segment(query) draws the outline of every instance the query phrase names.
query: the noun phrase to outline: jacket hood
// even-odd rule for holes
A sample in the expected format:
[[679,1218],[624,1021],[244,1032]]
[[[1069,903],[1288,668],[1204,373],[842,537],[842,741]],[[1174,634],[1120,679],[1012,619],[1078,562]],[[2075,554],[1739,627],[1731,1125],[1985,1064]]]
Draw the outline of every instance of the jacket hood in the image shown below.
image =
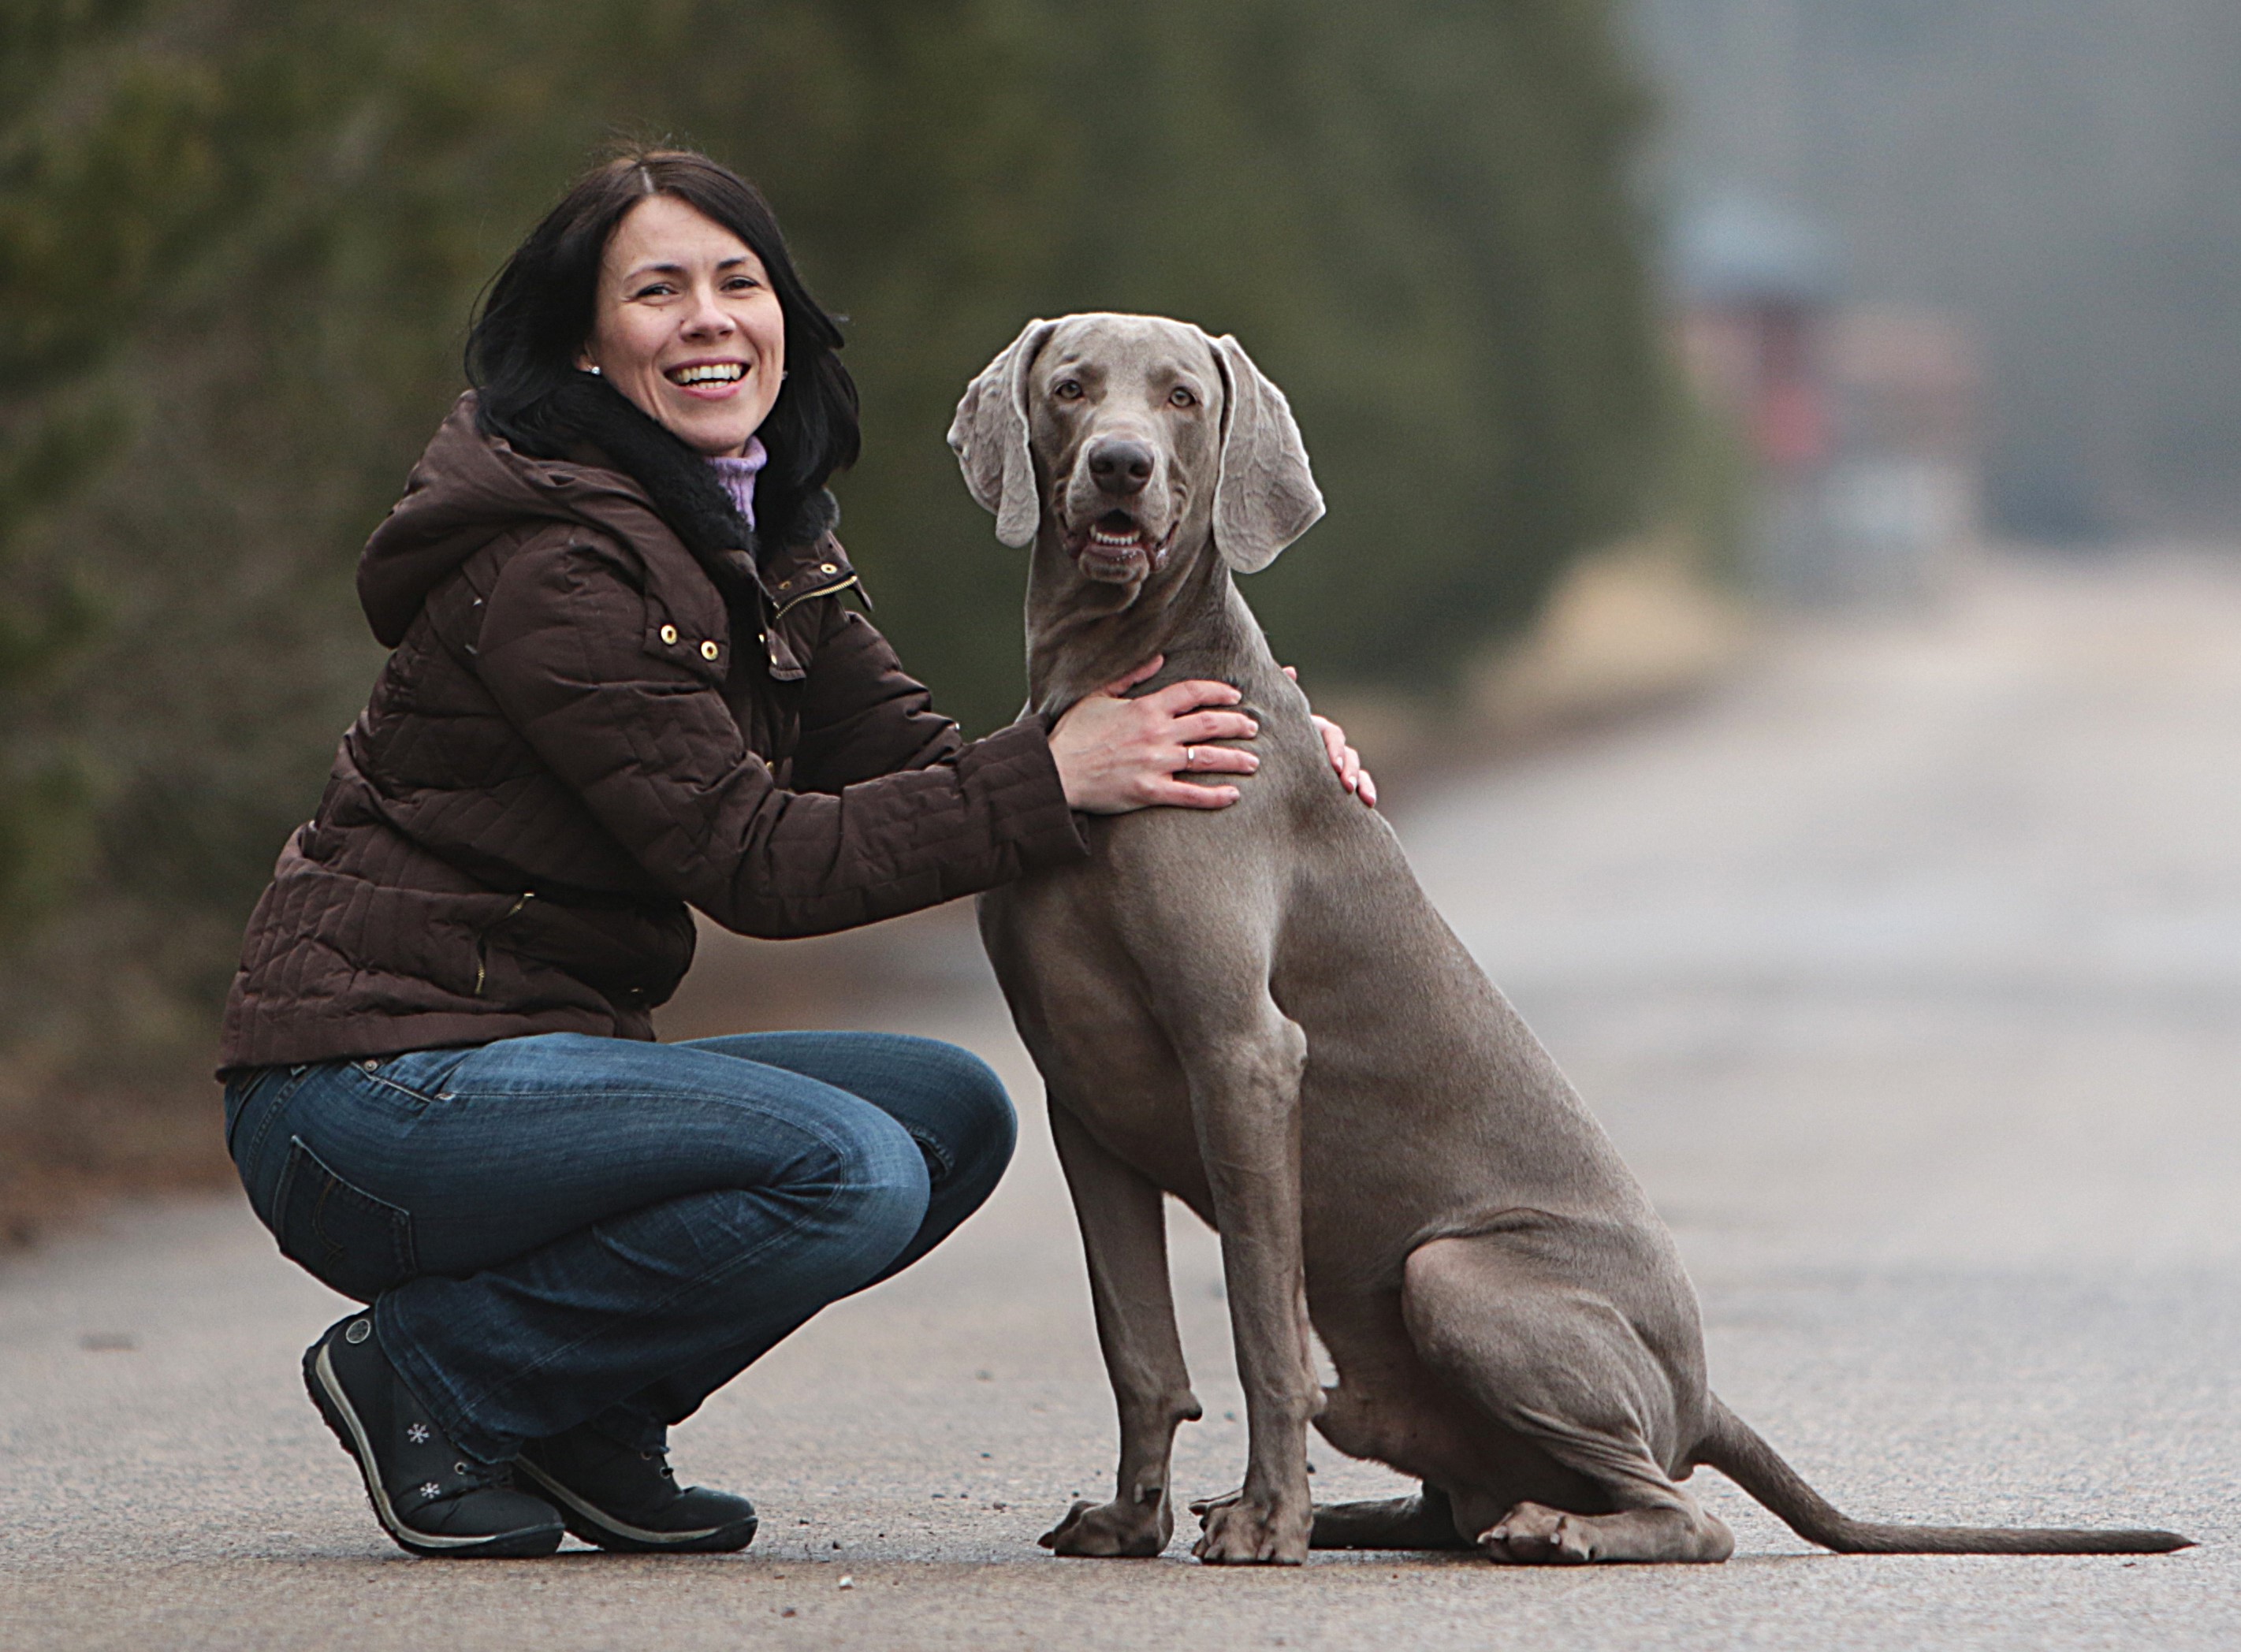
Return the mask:
[[405,492],[369,540],[360,557],[357,583],[359,599],[375,635],[385,647],[400,644],[431,591],[499,532],[540,521],[579,522],[634,542],[650,533],[672,537],[642,488],[624,473],[593,465],[531,458],[477,429],[475,394],[461,396],[410,474]]

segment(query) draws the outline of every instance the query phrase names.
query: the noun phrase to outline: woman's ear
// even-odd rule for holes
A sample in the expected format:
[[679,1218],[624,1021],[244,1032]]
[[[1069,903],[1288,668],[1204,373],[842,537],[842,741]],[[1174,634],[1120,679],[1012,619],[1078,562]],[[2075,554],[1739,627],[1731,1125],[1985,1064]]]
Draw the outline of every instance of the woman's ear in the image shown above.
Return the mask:
[[1034,320],[967,385],[947,437],[974,500],[996,515],[996,536],[1003,544],[1023,547],[1034,540],[1040,512],[1028,443],[1027,391],[1028,371],[1056,323],[1040,319]]
[[1259,370],[1233,335],[1208,338],[1225,389],[1220,463],[1212,506],[1215,548],[1235,571],[1249,573],[1264,567],[1324,514],[1325,504],[1312,475],[1301,436],[1282,391]]

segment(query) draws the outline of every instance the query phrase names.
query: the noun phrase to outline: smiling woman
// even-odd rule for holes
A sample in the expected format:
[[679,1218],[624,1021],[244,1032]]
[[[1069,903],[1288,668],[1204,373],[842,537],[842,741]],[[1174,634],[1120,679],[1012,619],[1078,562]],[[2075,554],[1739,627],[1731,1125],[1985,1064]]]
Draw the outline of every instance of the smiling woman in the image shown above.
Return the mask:
[[605,378],[704,456],[744,456],[778,398],[786,361],[785,315],[760,258],[739,237],[675,197],[654,196],[633,209],[610,239],[601,262],[592,332],[578,365]]
[[1191,785],[1180,771],[1250,775],[1253,726],[1228,684],[1182,682],[1131,700],[1114,690],[968,743],[841,593],[855,585],[825,483],[857,456],[856,402],[836,323],[804,290],[762,197],[705,156],[660,151],[628,155],[585,177],[528,236],[498,278],[471,333],[465,394],[360,558],[358,594],[390,659],[340,751],[317,816],[291,837],[251,921],[223,1032],[228,1144],[256,1210],[291,1259],[371,1308],[332,1326],[304,1355],[311,1396],[358,1466],[383,1528],[412,1553],[449,1556],[549,1554],[565,1528],[605,1548],[654,1553],[739,1548],[756,1528],[746,1498],[677,1485],[664,1465],[667,1428],[819,1310],[924,1255],[987,1198],[1010,1155],[1013,1114],[988,1068],[947,1045],[869,1033],[771,1033],[659,1045],[650,1020],[691,961],[694,908],[735,931],[774,937],[826,933],[909,912],[1082,855],[1074,811],[1226,807],[1239,788]]

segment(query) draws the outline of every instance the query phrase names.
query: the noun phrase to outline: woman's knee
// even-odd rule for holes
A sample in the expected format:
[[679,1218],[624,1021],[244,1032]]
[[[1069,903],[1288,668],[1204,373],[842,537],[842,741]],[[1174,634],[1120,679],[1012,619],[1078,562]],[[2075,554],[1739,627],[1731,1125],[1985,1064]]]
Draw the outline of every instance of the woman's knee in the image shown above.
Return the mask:
[[968,1051],[932,1040],[916,1040],[912,1058],[924,1064],[925,1097],[913,1124],[932,1139],[945,1180],[987,1190],[993,1187],[1009,1163],[1017,1142],[1017,1116],[1001,1080],[986,1062]]
[[826,1163],[814,1173],[819,1221],[840,1243],[860,1247],[875,1267],[904,1248],[923,1221],[932,1196],[928,1166],[913,1137],[884,1113],[867,1106],[825,1121]]

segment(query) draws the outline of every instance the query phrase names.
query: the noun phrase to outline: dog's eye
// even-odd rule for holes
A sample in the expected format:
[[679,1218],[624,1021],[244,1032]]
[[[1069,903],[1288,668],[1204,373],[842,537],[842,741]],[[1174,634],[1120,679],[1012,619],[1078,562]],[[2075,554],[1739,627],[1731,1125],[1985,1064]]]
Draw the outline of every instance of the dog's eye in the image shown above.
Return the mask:
[[1072,378],[1066,378],[1059,381],[1053,386],[1053,394],[1057,399],[1069,401],[1080,399],[1084,393],[1080,383]]
[[1182,386],[1178,386],[1172,391],[1168,398],[1171,405],[1179,408],[1189,408],[1197,405],[1198,399],[1191,391]]

